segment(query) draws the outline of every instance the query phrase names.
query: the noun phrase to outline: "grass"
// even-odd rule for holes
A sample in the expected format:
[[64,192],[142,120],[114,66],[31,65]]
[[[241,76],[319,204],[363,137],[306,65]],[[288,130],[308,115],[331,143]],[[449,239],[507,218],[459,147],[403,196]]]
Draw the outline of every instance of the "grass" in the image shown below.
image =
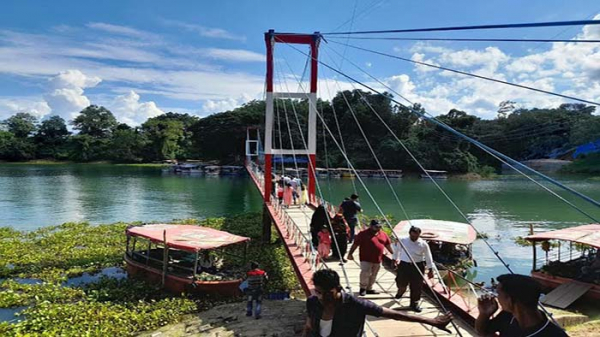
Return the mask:
[[[25,319],[16,323],[0,322],[0,336],[35,336],[50,335],[73,336],[130,336],[142,331],[153,330],[161,326],[180,321],[185,315],[209,308],[226,300],[217,298],[201,297],[165,293],[155,285],[145,283],[137,279],[121,279],[102,278],[95,283],[76,287],[64,286],[63,282],[69,277],[80,275],[85,272],[93,273],[112,266],[122,266],[126,239],[124,232],[129,223],[119,223],[94,226],[84,223],[66,223],[58,226],[44,227],[31,232],[18,231],[9,227],[0,228],[0,278],[6,279],[0,283],[0,308],[28,306],[22,313]],[[258,262],[271,276],[266,291],[291,291],[299,287],[294,273],[283,246],[274,240],[269,243],[261,243],[261,213],[250,213],[237,216],[201,220],[180,220],[179,222],[207,226],[250,237],[249,258]],[[20,284],[15,278],[36,278],[42,280],[41,284]]]
[[562,168],[561,172],[566,173],[577,173],[596,174],[600,173],[600,153],[593,153],[595,154],[590,154],[582,158],[578,159],[567,165]]

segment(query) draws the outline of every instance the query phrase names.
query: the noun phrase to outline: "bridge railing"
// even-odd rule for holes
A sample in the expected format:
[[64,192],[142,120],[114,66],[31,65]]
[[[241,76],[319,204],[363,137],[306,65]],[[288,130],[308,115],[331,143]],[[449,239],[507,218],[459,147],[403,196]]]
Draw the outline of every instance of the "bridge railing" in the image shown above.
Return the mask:
[[[292,239],[295,245],[301,249],[301,253],[305,260],[309,265],[311,270],[315,271],[322,268],[324,264],[318,253],[318,251],[313,247],[311,238],[306,235],[305,230],[302,229],[297,225],[279,202],[276,193],[276,189],[271,196],[272,203],[271,201],[270,205],[273,209],[275,214],[282,225],[283,223],[286,231],[285,236],[290,239]],[[249,161],[248,165],[250,173],[260,185],[259,187],[264,194],[264,173],[261,167],[252,161]]]

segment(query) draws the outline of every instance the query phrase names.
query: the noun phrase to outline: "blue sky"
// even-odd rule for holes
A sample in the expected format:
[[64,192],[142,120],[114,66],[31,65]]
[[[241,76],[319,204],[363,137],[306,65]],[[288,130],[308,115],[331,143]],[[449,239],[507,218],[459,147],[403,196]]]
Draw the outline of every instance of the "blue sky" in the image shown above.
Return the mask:
[[[249,100],[262,97],[264,81],[264,32],[270,28],[287,32],[388,29],[464,25],[592,19],[600,12],[598,1],[395,1],[389,0],[301,1],[26,1],[4,1],[0,15],[0,120],[20,111],[31,112],[41,118],[56,114],[68,119],[89,104],[105,105],[122,121],[134,125],[166,111],[185,112],[201,116],[233,108]],[[568,94],[600,102],[600,44],[587,45],[570,43],[516,43],[412,42],[349,40],[353,44],[389,53]],[[563,103],[562,99],[437,71],[343,47],[330,41],[321,47],[321,60],[332,65],[340,65],[337,51],[412,101],[422,103],[427,110],[435,114],[445,113],[452,108],[458,108],[485,118],[494,118],[499,101],[514,100],[522,107],[547,107]],[[600,27],[590,27],[507,30],[411,34],[418,37],[539,38],[577,38],[600,39]],[[289,86],[297,85],[296,76],[300,76],[306,58],[286,46],[278,46],[276,54],[281,76]],[[352,89],[351,83],[323,69],[320,73],[320,95],[325,98],[339,88]],[[377,87],[382,88],[346,61],[341,64],[345,72]]]

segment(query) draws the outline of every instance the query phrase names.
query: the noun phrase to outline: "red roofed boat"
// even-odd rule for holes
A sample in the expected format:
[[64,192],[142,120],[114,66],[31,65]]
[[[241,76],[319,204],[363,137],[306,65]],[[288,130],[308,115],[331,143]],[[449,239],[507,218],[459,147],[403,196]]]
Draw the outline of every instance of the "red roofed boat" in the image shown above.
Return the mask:
[[[210,228],[191,225],[163,224],[146,224],[146,225],[130,227],[126,229],[127,241],[125,259],[129,275],[142,277],[152,282],[161,283],[165,289],[176,293],[189,292],[195,292],[228,296],[234,296],[240,293],[239,287],[243,280],[241,275],[223,274],[213,277],[207,274],[208,280],[201,280],[199,266],[200,254],[210,253],[219,250],[241,250],[242,254],[236,254],[228,252],[230,256],[242,257],[244,262],[249,238]],[[223,276],[230,276],[222,280]]]
[[[600,224],[591,224],[529,235],[525,239],[533,243],[533,268],[530,275],[548,289],[553,289],[561,285],[575,280],[581,282],[591,284],[591,288],[582,296],[591,299],[600,300],[600,267],[590,271],[589,267],[593,264],[600,265]],[[545,255],[545,260],[540,268],[538,268],[537,250],[536,243],[540,243]],[[561,242],[569,242],[569,249],[563,248]],[[551,240],[558,241],[555,245],[550,244]],[[593,255],[592,249],[596,249]]]

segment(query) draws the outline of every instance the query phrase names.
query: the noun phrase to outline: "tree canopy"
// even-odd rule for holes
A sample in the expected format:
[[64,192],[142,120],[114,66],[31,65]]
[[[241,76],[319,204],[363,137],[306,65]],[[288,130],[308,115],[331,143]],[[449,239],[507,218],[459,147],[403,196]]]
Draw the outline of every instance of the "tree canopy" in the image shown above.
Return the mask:
[[[194,159],[217,160],[224,164],[243,162],[247,127],[259,128],[264,136],[265,101],[255,100],[233,110],[214,114],[201,118],[192,115],[169,112],[146,120],[141,126],[133,127],[119,122],[109,110],[101,106],[92,105],[84,109],[70,122],[75,134],[70,133],[64,120],[56,115],[40,121],[30,114],[18,113],[2,122],[3,129],[0,133],[0,160],[26,160],[38,158],[69,159],[77,161],[110,160],[118,162],[148,162],[169,159]],[[406,151],[405,146],[427,169],[440,169],[455,172],[474,172],[488,165],[499,169],[500,163],[463,139],[426,120],[421,119],[413,111],[426,112],[418,103],[410,108],[393,104],[389,94],[374,94],[357,90],[340,92],[330,101],[318,100],[317,107],[326,127],[319,117],[317,125],[317,166],[346,167],[345,160],[335,142],[344,147],[356,168],[375,168],[376,164],[363,137],[363,132],[384,167],[418,171],[418,165]],[[600,116],[595,115],[594,107],[578,104],[563,104],[556,108],[546,109],[520,109],[515,102],[505,101],[499,105],[497,118],[488,121],[455,108],[436,119],[469,136],[518,160],[545,158],[552,153],[564,152],[578,145],[597,140],[600,136]],[[307,133],[308,102],[304,100],[277,100],[275,104],[274,147],[304,149]],[[403,143],[401,144],[391,135],[383,124],[382,119]]]

